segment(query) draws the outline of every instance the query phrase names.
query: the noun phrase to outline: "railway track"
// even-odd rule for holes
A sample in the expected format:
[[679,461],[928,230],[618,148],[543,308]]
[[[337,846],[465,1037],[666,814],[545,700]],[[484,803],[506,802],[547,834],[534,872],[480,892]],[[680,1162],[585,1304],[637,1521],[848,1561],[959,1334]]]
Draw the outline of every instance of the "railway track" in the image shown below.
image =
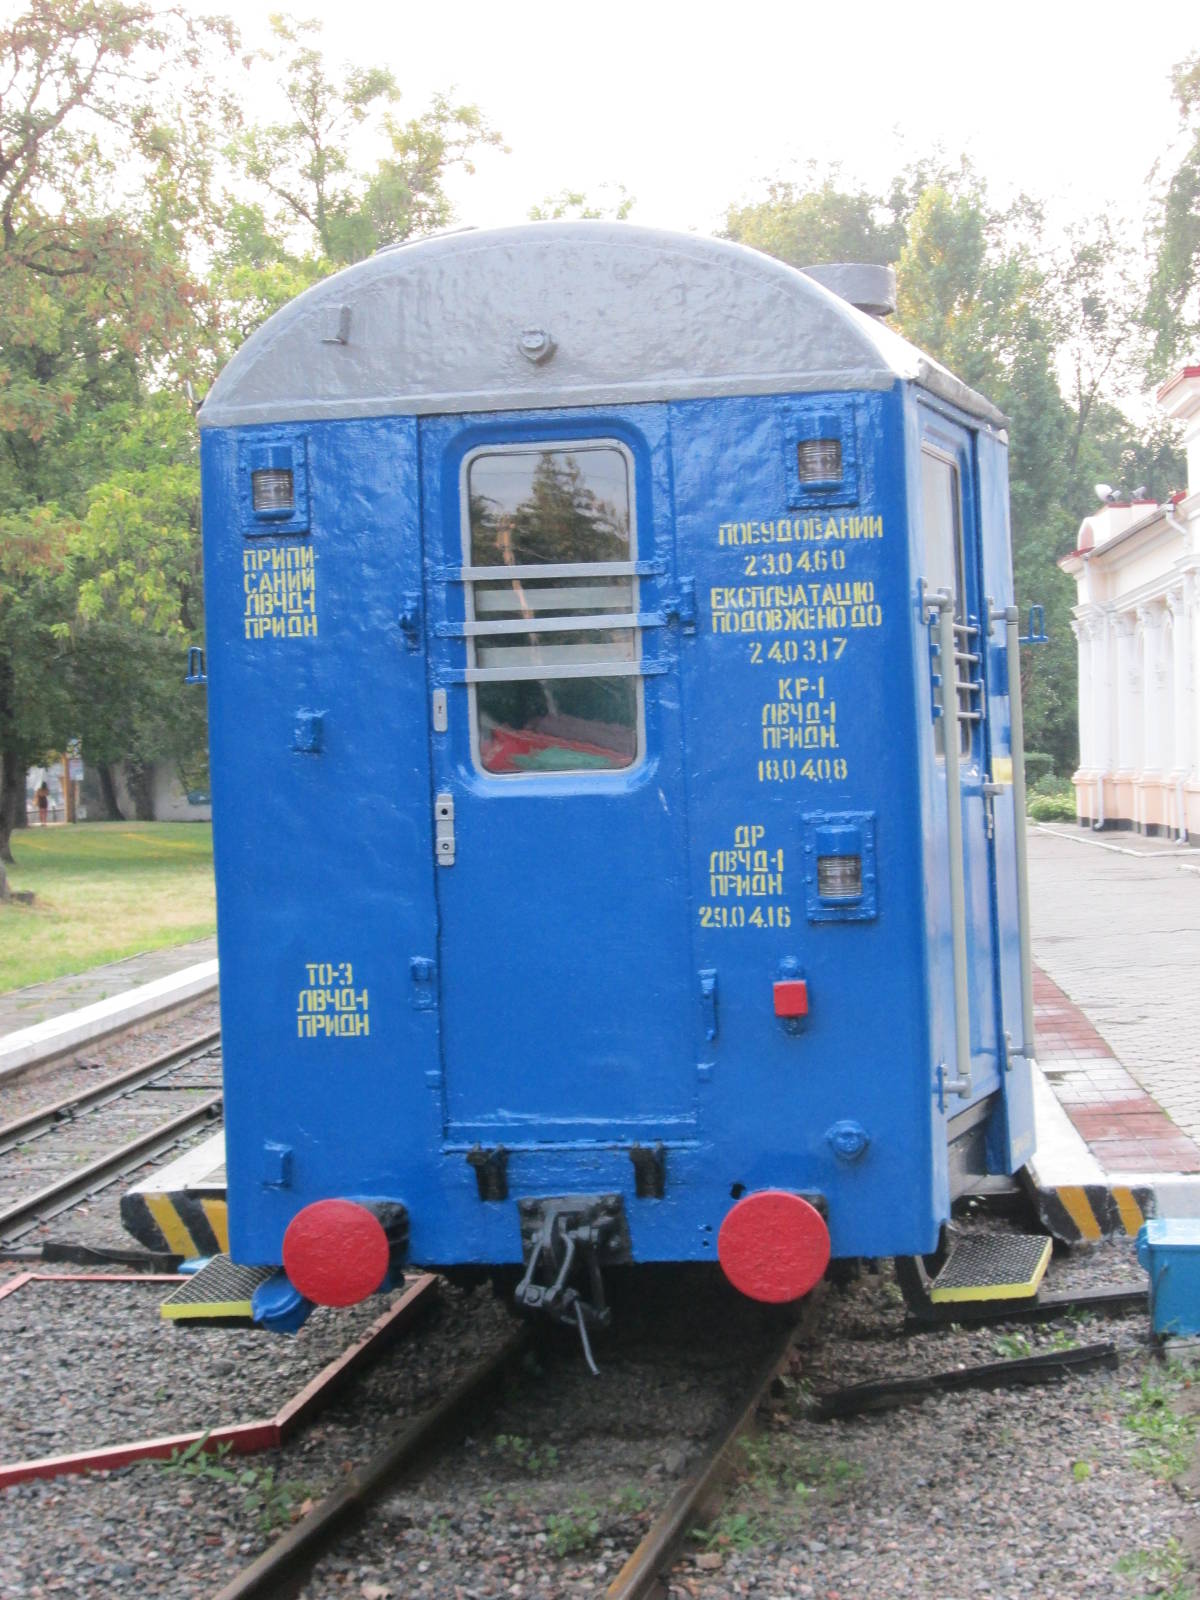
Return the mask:
[[[563,1525],[582,1488],[565,1446],[560,1454],[547,1440],[544,1416],[580,1418],[578,1429],[588,1457],[608,1431],[635,1440],[644,1420],[629,1390],[631,1362],[659,1370],[661,1382],[684,1404],[693,1389],[710,1387],[733,1352],[737,1377],[707,1419],[703,1440],[675,1488],[663,1478],[659,1505],[645,1509],[638,1538],[628,1521],[603,1543],[629,1552],[618,1570],[612,1568],[586,1591],[606,1600],[651,1600],[668,1592],[670,1573],[695,1531],[735,1504],[745,1460],[733,1446],[751,1430],[776,1378],[796,1357],[795,1345],[810,1348],[825,1312],[823,1287],[805,1300],[799,1318],[744,1321],[740,1337],[718,1349],[693,1327],[690,1347],[677,1344],[677,1331],[666,1329],[667,1358],[654,1344],[655,1319],[649,1318],[630,1348],[602,1353],[600,1385],[587,1376],[577,1351],[552,1353],[525,1328],[480,1361],[434,1404],[407,1421],[279,1540],[211,1596],[209,1600],[327,1600],[342,1593],[345,1572],[367,1575],[363,1593],[501,1593],[486,1547],[472,1549],[486,1576],[462,1570],[462,1553],[430,1559],[428,1547],[405,1548],[402,1530],[440,1521],[451,1494],[458,1504],[505,1499],[505,1489],[480,1489],[477,1467],[491,1440],[520,1455],[527,1469],[537,1453],[553,1462],[544,1490],[548,1525]],[[935,1393],[1053,1384],[1116,1368],[1117,1349],[1108,1341],[995,1361],[960,1363],[914,1376],[907,1372],[809,1397],[803,1409],[812,1423],[904,1406]],[[1101,1290],[1059,1295],[1059,1312],[1120,1314],[1133,1294]],[[519,1502],[537,1491],[537,1483],[519,1480],[512,1493]],[[608,1390],[598,1410],[588,1414],[584,1395]],[[577,1574],[564,1581],[563,1593],[582,1594]],[[510,1524],[502,1531],[501,1549],[514,1538]],[[516,1426],[529,1428],[525,1437],[505,1431]]]
[[16,1245],[36,1228],[167,1151],[198,1129],[214,1123],[221,1113],[219,1033],[211,1030],[91,1088],[37,1108],[0,1126],[0,1249]]
[[[547,1348],[543,1325],[525,1325],[479,1361],[424,1412],[406,1421],[339,1486],[261,1555],[218,1590],[212,1600],[281,1600],[284,1596],[318,1600],[327,1593],[321,1563],[358,1539],[374,1549],[387,1549],[393,1541],[374,1524],[379,1501],[385,1514],[401,1500],[420,1505],[433,1477],[457,1484],[462,1474],[456,1446],[475,1457],[489,1436],[520,1456],[529,1441],[505,1430],[539,1390],[538,1403],[559,1416],[579,1415],[572,1393],[597,1392],[574,1344]],[[751,1425],[763,1397],[787,1357],[799,1329],[811,1324],[821,1297],[811,1296],[802,1319],[752,1316],[742,1329],[753,1327],[753,1339],[741,1342],[737,1376],[722,1382],[723,1402],[706,1418],[704,1441],[692,1470],[672,1493],[665,1482],[659,1514],[646,1513],[644,1536],[626,1540],[631,1553],[609,1585],[596,1589],[610,1600],[639,1600],[651,1594],[719,1484],[731,1445]],[[611,1356],[614,1366],[599,1386],[608,1391],[590,1424],[602,1434],[613,1429],[613,1406],[628,1407],[629,1361],[639,1361],[655,1373],[654,1383],[674,1386],[681,1406],[712,1383],[711,1341],[695,1337],[689,1346],[677,1346],[668,1361],[652,1342]],[[542,1446],[556,1467],[547,1486],[556,1504],[565,1505],[573,1492],[569,1471],[560,1471],[557,1450]],[[446,1572],[447,1594],[460,1584],[474,1588],[469,1574]],[[721,1353],[724,1362],[739,1348],[736,1341]],[[639,1337],[654,1340],[653,1323]]]

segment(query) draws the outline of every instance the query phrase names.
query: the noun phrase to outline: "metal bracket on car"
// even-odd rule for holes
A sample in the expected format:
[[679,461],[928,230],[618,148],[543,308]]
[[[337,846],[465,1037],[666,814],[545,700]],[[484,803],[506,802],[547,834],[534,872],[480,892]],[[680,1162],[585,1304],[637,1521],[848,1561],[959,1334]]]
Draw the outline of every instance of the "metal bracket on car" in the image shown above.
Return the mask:
[[502,1201],[508,1198],[507,1166],[508,1151],[502,1144],[488,1150],[478,1143],[466,1154],[466,1161],[475,1171],[479,1197],[483,1201]]
[[665,1192],[666,1151],[661,1141],[651,1148],[636,1143],[630,1147],[629,1153],[635,1176],[635,1193],[638,1198],[662,1199]]
[[593,1374],[598,1375],[588,1337],[588,1326],[606,1327],[611,1319],[602,1277],[602,1259],[611,1262],[629,1260],[632,1251],[620,1194],[524,1199],[518,1202],[525,1270],[515,1292],[516,1304],[528,1310],[545,1312],[554,1320],[577,1327],[586,1361]]

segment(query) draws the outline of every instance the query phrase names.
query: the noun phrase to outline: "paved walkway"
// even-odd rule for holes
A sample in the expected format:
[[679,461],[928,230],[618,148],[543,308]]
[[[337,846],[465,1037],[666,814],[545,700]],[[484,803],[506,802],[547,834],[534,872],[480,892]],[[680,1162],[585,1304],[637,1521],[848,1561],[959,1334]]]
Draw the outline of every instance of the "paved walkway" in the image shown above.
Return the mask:
[[1056,1093],[1100,1160],[1108,1170],[1141,1167],[1147,1155],[1159,1171],[1174,1140],[1173,1171],[1197,1170],[1189,1146],[1155,1119],[1159,1107],[1190,1140],[1200,1140],[1200,878],[1200,852],[1129,834],[1093,835],[1066,828],[1032,828],[1029,843],[1033,959],[1052,984],[1034,986],[1038,1007],[1039,1058]]
[[0,995],[0,1037],[124,993],[197,964],[216,959],[216,938],[209,938],[138,955],[79,974],[36,984]]

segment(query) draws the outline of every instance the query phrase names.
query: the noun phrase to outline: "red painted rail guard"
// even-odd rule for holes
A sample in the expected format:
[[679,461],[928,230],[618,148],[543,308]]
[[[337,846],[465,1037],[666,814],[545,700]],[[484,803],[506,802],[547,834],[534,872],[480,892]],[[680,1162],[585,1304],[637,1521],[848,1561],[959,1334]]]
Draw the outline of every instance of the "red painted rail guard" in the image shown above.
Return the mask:
[[[357,1341],[314,1377],[272,1417],[203,1430],[114,1444],[82,1451],[0,1465],[0,1488],[32,1479],[48,1478],[94,1470],[108,1470],[143,1460],[167,1458],[203,1440],[205,1452],[228,1444],[235,1454],[250,1454],[277,1446],[308,1421],[327,1403],[337,1385],[382,1353],[387,1344],[429,1307],[438,1281],[428,1273],[412,1281],[397,1304],[375,1321]],[[177,1283],[182,1281],[174,1275],[66,1274],[32,1272],[17,1274],[0,1285],[0,1300],[31,1282],[62,1282]]]

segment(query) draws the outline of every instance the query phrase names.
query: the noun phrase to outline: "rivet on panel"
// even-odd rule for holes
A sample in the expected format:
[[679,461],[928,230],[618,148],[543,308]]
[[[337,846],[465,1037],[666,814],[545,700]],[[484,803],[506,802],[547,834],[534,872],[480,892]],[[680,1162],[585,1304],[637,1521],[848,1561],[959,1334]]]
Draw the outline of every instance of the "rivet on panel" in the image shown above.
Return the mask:
[[835,1123],[827,1131],[825,1137],[837,1158],[845,1162],[853,1162],[859,1160],[865,1152],[870,1142],[870,1135],[862,1125],[852,1120],[843,1120]]
[[555,341],[546,329],[535,327],[528,327],[521,332],[518,341],[518,349],[531,363],[539,364],[547,360],[554,354],[556,347]]

